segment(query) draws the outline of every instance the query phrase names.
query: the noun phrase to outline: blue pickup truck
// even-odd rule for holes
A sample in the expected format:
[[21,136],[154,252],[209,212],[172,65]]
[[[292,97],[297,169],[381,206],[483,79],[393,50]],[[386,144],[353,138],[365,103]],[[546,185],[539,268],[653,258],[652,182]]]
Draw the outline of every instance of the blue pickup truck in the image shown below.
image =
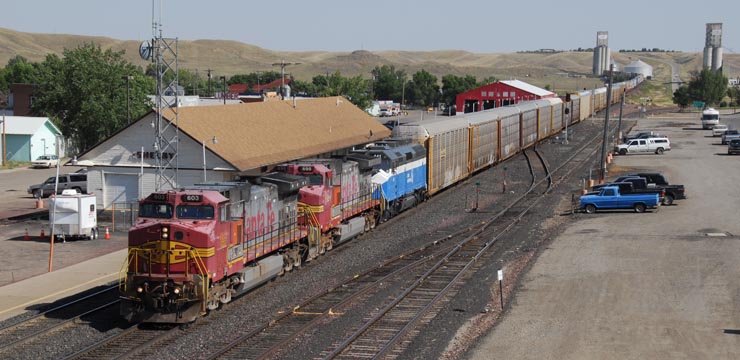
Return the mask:
[[650,208],[656,208],[660,205],[659,198],[659,194],[655,193],[644,193],[620,194],[618,186],[608,186],[601,189],[599,193],[581,196],[580,201],[580,207],[588,214],[594,213],[598,210],[611,209],[634,209],[635,212],[641,213]]

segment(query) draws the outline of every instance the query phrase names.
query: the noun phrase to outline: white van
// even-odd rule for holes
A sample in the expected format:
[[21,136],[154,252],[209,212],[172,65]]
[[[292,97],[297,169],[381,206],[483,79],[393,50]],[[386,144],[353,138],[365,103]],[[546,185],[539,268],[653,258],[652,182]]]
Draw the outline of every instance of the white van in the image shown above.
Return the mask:
[[648,153],[653,152],[660,155],[665,151],[670,151],[670,140],[666,137],[653,137],[655,138],[638,139],[634,139],[622,144],[617,145],[614,149],[614,152],[623,155],[630,153]]
[[712,129],[714,126],[719,124],[720,120],[720,115],[718,111],[713,108],[706,108],[702,113],[701,121],[702,125],[702,129]]

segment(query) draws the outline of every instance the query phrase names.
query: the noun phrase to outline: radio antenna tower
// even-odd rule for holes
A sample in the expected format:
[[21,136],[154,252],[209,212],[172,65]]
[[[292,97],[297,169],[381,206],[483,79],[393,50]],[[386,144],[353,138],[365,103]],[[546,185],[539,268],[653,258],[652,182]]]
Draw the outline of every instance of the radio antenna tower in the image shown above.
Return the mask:
[[[163,0],[159,0],[159,11],[157,15],[155,4],[158,0],[152,0],[152,21],[153,37],[151,44],[143,43],[140,48],[141,57],[147,60],[151,59],[156,73],[156,83],[157,91],[155,100],[156,104],[156,119],[153,125],[155,132],[154,146],[157,167],[155,183],[155,191],[174,189],[178,184],[178,150],[179,128],[178,114],[179,96],[178,61],[177,57],[178,47],[178,38],[163,38],[162,33],[162,6]],[[170,72],[172,80],[166,84],[164,78]],[[148,44],[149,50],[145,49]]]

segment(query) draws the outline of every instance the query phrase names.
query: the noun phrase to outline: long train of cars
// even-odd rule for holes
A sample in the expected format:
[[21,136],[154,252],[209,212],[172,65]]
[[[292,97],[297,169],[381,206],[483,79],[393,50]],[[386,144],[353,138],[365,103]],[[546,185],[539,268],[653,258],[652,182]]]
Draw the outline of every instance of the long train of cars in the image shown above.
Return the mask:
[[[392,138],[341,157],[308,159],[276,166],[271,173],[232,182],[198,184],[184,189],[156,192],[140,201],[138,222],[130,229],[127,263],[122,272],[120,287],[122,303],[120,310],[122,316],[132,322],[187,323],[254,287],[332,249],[335,245],[370,230],[380,221],[386,220],[481,170],[500,162],[606,107],[606,87],[568,95],[565,101],[555,98],[524,102],[514,105],[429,121],[401,125],[394,129]],[[619,94],[636,86],[642,78],[636,78],[627,82],[614,84],[612,99],[616,102]]]

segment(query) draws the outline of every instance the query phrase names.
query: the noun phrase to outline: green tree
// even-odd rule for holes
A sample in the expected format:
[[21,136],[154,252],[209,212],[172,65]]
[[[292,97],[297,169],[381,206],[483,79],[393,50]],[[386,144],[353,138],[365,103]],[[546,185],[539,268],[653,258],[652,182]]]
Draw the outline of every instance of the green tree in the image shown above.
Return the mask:
[[84,44],[73,50],[65,49],[61,58],[54,54],[48,55],[40,66],[39,87],[32,109],[51,118],[58,126],[77,151],[87,149],[109,136],[128,123],[127,114],[127,96],[125,76],[133,76],[129,82],[131,118],[135,119],[152,109],[147,94],[154,92],[154,80],[143,75],[142,69],[131,64],[123,59],[124,51],[116,52],[109,49],[104,51],[98,46],[91,44]]
[[39,72],[38,65],[30,62],[22,56],[16,55],[15,57],[11,58],[5,68],[0,70],[0,91],[4,91],[9,90],[10,86],[15,83],[35,83]]
[[674,92],[673,97],[673,102],[677,105],[682,109],[684,109],[689,106],[693,102],[692,97],[688,86],[685,85],[680,87]]
[[740,98],[740,87],[737,85],[734,86],[728,87],[727,92],[727,96],[731,98],[730,99],[732,104],[732,106],[737,106]]
[[394,65],[383,65],[379,67],[376,66],[371,72],[373,79],[373,90],[374,98],[378,100],[393,100],[397,102],[402,102],[405,97],[406,78],[406,73],[402,70],[396,70]]
[[489,76],[485,78],[477,85],[480,87],[494,83],[498,81],[498,79],[494,76]]
[[437,77],[422,69],[414,74],[412,76],[412,80],[407,85],[406,90],[408,101],[419,106],[424,106],[435,105],[433,104],[439,100],[439,86],[437,83]]
[[467,75],[463,77],[450,74],[445,76],[442,78],[443,90],[443,102],[447,104],[455,104],[457,95],[459,94],[478,87],[478,86],[475,76]]
[[691,79],[688,86],[690,93],[694,100],[704,101],[707,106],[714,106],[718,105],[726,93],[728,84],[727,78],[723,75],[721,71],[716,71],[706,68],[699,72],[695,71],[691,73]]

